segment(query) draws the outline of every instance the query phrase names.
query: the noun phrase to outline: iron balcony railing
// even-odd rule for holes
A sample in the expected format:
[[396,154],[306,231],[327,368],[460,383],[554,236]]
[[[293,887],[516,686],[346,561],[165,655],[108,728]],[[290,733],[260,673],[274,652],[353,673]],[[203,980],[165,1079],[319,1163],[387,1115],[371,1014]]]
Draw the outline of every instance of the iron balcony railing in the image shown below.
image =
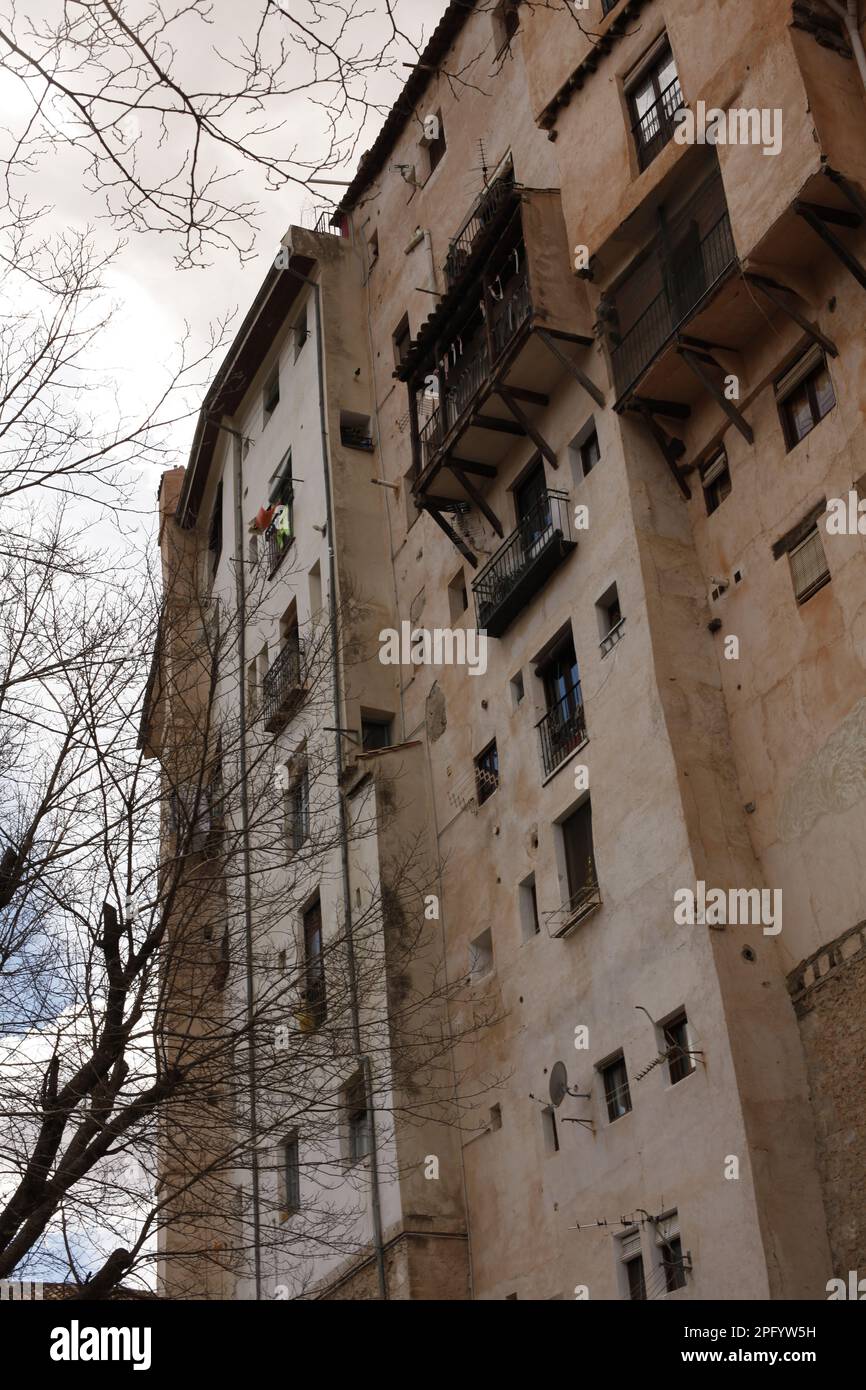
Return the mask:
[[675,114],[685,105],[678,77],[675,77],[650,107],[634,123],[633,129],[641,170],[645,169],[675,134]]
[[474,244],[481,233],[488,226],[500,209],[514,194],[513,175],[497,178],[484,192],[481,198],[470,212],[455,237],[451,240],[444,266],[446,281],[449,288],[459,279],[470,257]]
[[602,904],[602,900],[593,857],[587,859],[583,885],[576,889],[561,907],[544,915],[549,935],[553,937],[561,937],[567,935],[587,916]]
[[[476,332],[461,351],[458,339],[458,357],[447,378],[443,401],[431,414],[419,430],[422,469],[432,461],[449,432],[470,406],[489,378],[492,366],[486,330]],[[506,285],[501,300],[496,300],[490,312],[490,335],[495,363],[531,312],[532,306],[529,283],[525,275],[514,276]]]
[[728,214],[725,210],[689,256],[664,266],[662,276],[665,286],[646,308],[612,351],[612,366],[618,396],[622,396],[634,383],[681,324],[690,317],[698,303],[737,258]]
[[579,682],[550,708],[538,725],[541,742],[543,772],[545,776],[551,774],[586,738],[586,725],[580,685]]
[[494,554],[472,584],[476,605],[478,628],[488,630],[498,636],[503,624],[494,621],[498,612],[508,607],[518,593],[524,590],[534,571],[540,570],[552,551],[564,541],[571,542],[569,498],[567,493],[547,490],[522,518],[519,524]]
[[303,645],[298,639],[286,643],[265,676],[262,685],[262,718],[265,729],[269,732],[276,732],[282,728],[303,696]]
[[284,526],[279,526],[279,510],[277,517],[265,531],[264,536],[267,549],[268,571],[268,577],[272,576],[290,549],[294,541],[293,512],[292,501],[281,505],[287,512]]

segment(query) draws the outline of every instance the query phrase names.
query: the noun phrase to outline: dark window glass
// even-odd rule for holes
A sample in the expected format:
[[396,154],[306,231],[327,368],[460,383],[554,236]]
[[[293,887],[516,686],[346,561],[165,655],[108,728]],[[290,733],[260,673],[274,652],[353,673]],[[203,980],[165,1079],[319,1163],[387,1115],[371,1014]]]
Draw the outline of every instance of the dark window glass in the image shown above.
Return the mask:
[[783,397],[779,404],[788,451],[797,445],[829,412],[836,404],[834,390],[825,362],[821,361],[792,391]]
[[587,475],[600,459],[600,448],[597,434],[594,430],[580,447],[580,455],[583,474]]
[[707,514],[711,514],[720,506],[722,501],[730,494],[732,487],[726,452],[722,450],[709,461],[702,472],[702,484],[704,492]]
[[321,910],[321,905],[318,900],[305,912],[303,922],[305,962],[305,999],[306,1007],[315,1027],[319,1027],[325,1021],[326,1013],[325,978]]
[[283,1169],[285,1192],[285,1207],[288,1212],[297,1211],[300,1207],[300,1180],[299,1145],[297,1137],[293,1137],[285,1141],[283,1160]]
[[646,1292],[642,1256],[638,1255],[626,1262],[630,1301],[641,1301],[646,1299]]
[[355,1163],[372,1151],[372,1130],[363,1079],[359,1079],[347,1090],[346,1097],[349,1160]]
[[675,1084],[693,1071],[694,1065],[690,1052],[686,1014],[683,1013],[664,1026],[664,1034],[666,1045],[669,1050],[668,1063],[671,1083]]
[[665,1273],[666,1291],[671,1292],[686,1286],[686,1279],[683,1259],[681,1239],[677,1237],[673,1237],[662,1246],[662,1260]]
[[628,92],[632,115],[634,135],[641,169],[645,168],[671,139],[675,129],[673,117],[683,104],[682,96],[675,63],[669,48],[665,48],[633,85]]
[[496,790],[499,784],[499,771],[497,746],[495,740],[475,759],[475,773],[477,801],[479,805],[488,799]]
[[392,746],[392,739],[391,735],[392,721],[386,719],[362,718],[362,747],[364,751],[376,751]]
[[604,1067],[602,1073],[609,1121],[612,1122],[628,1113],[632,1108],[629,1086],[624,1058],[620,1056]]
[[596,882],[592,836],[591,807],[589,798],[561,825],[564,844],[569,895],[571,901],[576,900],[586,888]]
[[215,575],[221,554],[223,542],[223,485],[221,480],[217,487],[209,528],[208,546],[210,555],[210,573],[212,579]]

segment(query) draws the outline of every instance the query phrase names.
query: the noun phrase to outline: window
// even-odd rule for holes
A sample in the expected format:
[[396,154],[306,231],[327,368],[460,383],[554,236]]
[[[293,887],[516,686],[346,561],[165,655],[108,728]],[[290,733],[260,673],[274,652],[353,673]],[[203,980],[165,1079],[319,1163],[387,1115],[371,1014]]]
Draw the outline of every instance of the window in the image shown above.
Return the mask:
[[642,1254],[639,1254],[624,1262],[627,1278],[629,1299],[633,1301],[641,1301],[646,1299],[646,1294]]
[[403,316],[392,336],[395,366],[399,367],[405,360],[411,347],[411,339],[408,313]]
[[498,755],[496,742],[494,739],[474,760],[475,771],[476,797],[479,806],[492,796],[499,786],[499,774]]
[[819,531],[816,524],[801,542],[790,550],[789,559],[794,590],[798,603],[804,603],[829,581],[831,577]]
[[685,1011],[682,1011],[663,1025],[664,1049],[668,1051],[668,1062],[669,1078],[672,1085],[677,1083],[693,1072],[694,1066],[689,1038],[687,1017]]
[[675,130],[673,116],[684,105],[675,63],[667,40],[662,38],[642,63],[639,74],[627,84],[627,93],[632,119],[632,126],[640,170],[645,169],[672,137]]
[[458,622],[462,616],[468,609],[468,594],[465,573],[462,567],[457,575],[453,578],[448,587],[449,613],[452,622]]
[[722,447],[704,466],[701,471],[701,480],[704,493],[707,514],[710,515],[720,506],[722,501],[729,495],[732,489],[730,474],[726,451]]
[[602,11],[603,15],[607,15],[619,2],[619,0],[602,0]]
[[304,956],[304,974],[305,980],[304,999],[305,1013],[314,1031],[326,1020],[326,1002],[321,906],[318,899],[305,911],[303,919]]
[[597,433],[594,428],[590,435],[580,446],[580,458],[583,475],[587,476],[600,458],[600,448]]
[[265,382],[262,399],[263,409],[263,426],[267,424],[280,399],[279,362],[274,365]]
[[211,582],[215,576],[221,554],[223,542],[223,485],[221,480],[217,487],[210,522],[208,539],[209,561],[209,574]]
[[356,1163],[372,1152],[372,1127],[368,1108],[365,1083],[362,1075],[358,1074],[346,1087],[344,1093],[344,1104],[346,1115],[347,1157],[350,1164]]
[[549,537],[551,526],[551,513],[543,464],[538,463],[527,472],[514,490],[515,507],[522,540],[524,553],[528,559],[535,556]]
[[512,703],[512,708],[516,709],[518,705],[522,702],[525,696],[525,686],[523,673],[522,670],[517,672],[510,682],[510,687]]
[[655,1227],[656,1245],[659,1263],[663,1272],[665,1292],[673,1292],[686,1286],[686,1270],[680,1234],[678,1213],[674,1210],[658,1218]]
[[487,929],[471,942],[469,948],[469,970],[470,976],[473,981],[481,979],[492,971],[494,967],[494,962],[492,936],[491,929]]
[[379,244],[378,231],[374,230],[368,241],[368,269],[371,270],[379,258]]
[[600,649],[603,658],[615,646],[622,634],[622,614],[616,582],[610,586],[596,603],[596,608],[600,638]]
[[548,1155],[558,1152],[560,1147],[555,1112],[553,1106],[547,1106],[542,1109],[542,1122],[545,1150]]
[[295,340],[294,360],[297,361],[300,354],[309,335],[307,317],[307,308],[305,306],[294,326]]
[[539,723],[542,752],[542,762],[545,775],[549,775],[586,737],[584,715],[578,666],[570,630],[536,672],[542,680],[548,714]]
[[619,1266],[619,1286],[621,1295],[630,1300],[646,1300],[646,1293],[640,1228],[635,1226],[626,1230],[617,1239]]
[[381,750],[392,746],[392,728],[393,720],[387,716],[362,716],[362,748],[365,752]]
[[372,452],[373,446],[370,417],[347,411],[340,411],[340,428],[341,444],[345,447]]
[[309,776],[308,765],[304,757],[299,770],[296,773],[287,793],[286,804],[287,838],[290,847],[293,852],[299,851],[309,834]]
[[433,139],[426,141],[426,145],[428,161],[428,171],[431,176],[444,156],[446,149],[446,142],[441,110],[435,113],[437,136]]
[[314,620],[321,610],[323,601],[320,563],[317,561],[309,572],[308,583],[310,615]]
[[493,12],[492,17],[496,55],[499,56],[520,28],[519,5],[519,0],[500,0]]
[[836,400],[825,357],[821,349],[816,345],[796,362],[776,383],[775,392],[788,451],[794,448],[835,406]]
[[293,499],[292,453],[290,448],[283,457],[277,469],[271,477],[269,484],[268,500],[270,505],[276,506],[287,505],[291,506]]
[[500,1103],[497,1103],[490,1107],[489,1116],[489,1130],[496,1131],[502,1128],[502,1112]]
[[299,1142],[297,1134],[294,1133],[285,1139],[282,1148],[281,1184],[280,1203],[282,1212],[285,1217],[300,1209],[300,1179]]
[[592,833],[591,802],[588,796],[573,813],[560,826],[564,854],[569,905],[577,909],[591,896],[596,887],[596,871],[594,861]]
[[608,1119],[611,1123],[629,1113],[632,1108],[628,1079],[623,1054],[620,1053],[600,1068],[603,1083]]
[[248,664],[247,673],[247,712],[249,718],[256,717],[261,705],[262,690],[269,667],[269,657],[267,643],[260,650],[257,656]]
[[536,882],[534,872],[521,882],[518,889],[522,939],[527,942],[540,933],[540,925],[537,901]]

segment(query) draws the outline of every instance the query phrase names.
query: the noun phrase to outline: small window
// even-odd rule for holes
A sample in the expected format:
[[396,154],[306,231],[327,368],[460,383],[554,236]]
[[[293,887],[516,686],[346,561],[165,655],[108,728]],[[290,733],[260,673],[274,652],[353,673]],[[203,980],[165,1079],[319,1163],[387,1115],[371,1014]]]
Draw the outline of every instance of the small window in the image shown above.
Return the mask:
[[267,377],[263,390],[263,426],[267,424],[280,399],[279,363],[277,361]]
[[560,829],[565,866],[568,897],[566,907],[576,912],[597,901],[597,883],[592,833],[591,799],[587,797],[561,824]]
[[679,1231],[679,1220],[677,1211],[672,1211],[659,1218],[655,1225],[655,1233],[658,1262],[663,1271],[665,1292],[673,1292],[686,1286],[686,1271],[681,1238]]
[[376,263],[379,257],[379,244],[378,231],[374,230],[368,241],[368,269],[371,270]]
[[446,144],[444,126],[441,110],[435,113],[437,133],[437,137],[426,142],[428,162],[428,171],[431,176],[446,153]]
[[500,0],[493,12],[492,17],[496,54],[497,58],[508,45],[520,28],[519,0]]
[[499,785],[499,774],[498,755],[496,741],[494,740],[474,759],[477,804],[481,805],[496,791]]
[[831,577],[817,524],[801,542],[790,550],[789,559],[794,590],[798,603],[803,604],[828,582]]
[[596,604],[596,608],[600,638],[600,649],[603,658],[616,645],[622,634],[623,619],[616,582],[609,587]]
[[711,515],[731,492],[732,486],[726,450],[722,447],[708,462],[701,471],[701,478],[707,514]]
[[489,1130],[496,1131],[502,1128],[502,1117],[501,1104],[497,1103],[490,1107],[489,1116]]
[[512,704],[512,708],[516,709],[518,705],[522,702],[525,696],[525,686],[523,672],[522,670],[517,672],[510,682],[510,687]]
[[621,1293],[629,1300],[645,1300],[647,1296],[644,1272],[640,1227],[631,1227],[617,1238],[618,1251],[621,1273],[618,1281]]
[[362,748],[365,752],[382,750],[392,746],[392,729],[393,721],[390,717],[376,716],[362,716]]
[[816,346],[808,351],[776,384],[775,391],[788,452],[801,442],[835,406],[836,398],[823,352]]
[[341,443],[344,447],[372,452],[373,446],[370,417],[348,411],[340,411],[340,431]]
[[347,1156],[349,1164],[357,1163],[372,1152],[372,1125],[367,1101],[365,1081],[362,1075],[358,1074],[346,1087],[344,1093],[344,1105],[346,1116]]
[[307,308],[305,306],[294,327],[295,340],[294,359],[296,362],[300,354],[309,335],[307,317]]
[[292,463],[292,453],[290,448],[283,457],[277,469],[270,478],[268,500],[271,506],[291,506],[294,498]]
[[307,762],[303,759],[300,768],[296,771],[286,796],[286,817],[288,842],[292,852],[297,852],[303,845],[309,834],[309,774]]
[[675,130],[674,115],[684,105],[676,67],[669,44],[663,38],[641,65],[639,74],[627,84],[627,93],[632,119],[632,129],[641,170],[645,169],[672,138]]
[[304,989],[303,1010],[307,1025],[307,1031],[316,1031],[326,1020],[326,997],[321,905],[318,899],[305,911],[303,919],[304,958]]
[[449,613],[452,622],[458,622],[469,607],[466,579],[464,570],[462,568],[451,581],[448,587]]
[[559,1151],[560,1146],[559,1141],[555,1110],[552,1106],[545,1106],[542,1111],[542,1123],[546,1154],[550,1155]]
[[668,1053],[668,1062],[669,1078],[672,1085],[677,1083],[693,1072],[694,1066],[689,1037],[686,1011],[682,1011],[662,1026],[665,1049]]
[[540,933],[540,925],[538,909],[535,873],[528,876],[518,887],[522,939],[527,942]]
[[399,367],[405,360],[411,347],[411,339],[408,313],[403,316],[392,336],[395,366]]
[[621,1053],[600,1068],[603,1083],[608,1119],[611,1123],[629,1113],[632,1108],[628,1079],[623,1054]]
[[282,1213],[286,1216],[300,1209],[300,1179],[299,1142],[297,1134],[293,1134],[284,1141],[282,1149],[281,1192],[280,1196]]
[[624,1262],[628,1286],[628,1296],[631,1301],[641,1301],[646,1300],[646,1290],[642,1255],[638,1254]]
[[211,582],[215,576],[222,550],[223,542],[223,485],[221,480],[217,487],[210,521],[208,537],[209,563],[209,571]]
[[492,934],[488,928],[470,943],[469,952],[469,973],[472,980],[476,982],[492,972],[494,965]]
[[600,450],[597,432],[593,429],[592,433],[580,446],[580,458],[583,475],[587,476],[600,458]]

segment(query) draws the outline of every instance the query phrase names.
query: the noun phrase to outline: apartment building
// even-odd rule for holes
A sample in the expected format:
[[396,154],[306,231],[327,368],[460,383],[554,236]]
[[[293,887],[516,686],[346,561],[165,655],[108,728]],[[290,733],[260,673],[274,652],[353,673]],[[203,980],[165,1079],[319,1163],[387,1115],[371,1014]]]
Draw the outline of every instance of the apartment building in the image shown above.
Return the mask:
[[[287,432],[307,440],[299,504],[314,496],[334,555],[330,590],[356,604],[334,648],[336,702],[327,723],[352,731],[379,720],[374,749],[334,743],[336,798],[348,818],[354,789],[402,808],[387,830],[424,840],[416,913],[434,902],[437,956],[424,969],[461,986],[436,997],[454,1076],[453,1103],[421,1130],[398,1122],[400,1103],[381,1104],[382,1138],[336,1188],[358,1212],[357,1249],[338,1264],[310,1253],[300,1284],[315,1297],[823,1299],[828,1280],[866,1262],[863,1207],[866,894],[858,857],[864,821],[866,522],[857,524],[866,470],[862,440],[866,182],[862,41],[820,1],[772,0],[757,11],[729,0],[627,0],[527,6],[451,3],[341,203],[330,235],[289,232],[286,255],[311,280],[274,316],[262,298],[218,411],[239,434],[199,435],[170,526],[196,530],[201,555],[220,477],[244,464],[244,525],[265,497],[280,450],[257,422],[263,395],[298,305],[321,325],[321,372],[286,388]],[[300,578],[281,585],[249,646],[279,651],[281,603],[309,622]],[[408,626],[434,649],[393,665],[379,659],[382,632]],[[435,660],[435,634],[471,636],[486,633],[484,660]],[[321,921],[344,940],[354,885],[351,863],[341,891],[322,898]],[[324,543],[297,526],[298,576],[327,566]],[[369,1114],[390,1083],[383,1059],[363,1065]],[[381,883],[392,854],[372,850],[358,881]],[[371,467],[355,468],[347,426],[360,429]],[[274,735],[285,758],[300,733],[292,723]],[[396,998],[383,951],[385,1006]],[[225,549],[249,565],[238,535]]]

